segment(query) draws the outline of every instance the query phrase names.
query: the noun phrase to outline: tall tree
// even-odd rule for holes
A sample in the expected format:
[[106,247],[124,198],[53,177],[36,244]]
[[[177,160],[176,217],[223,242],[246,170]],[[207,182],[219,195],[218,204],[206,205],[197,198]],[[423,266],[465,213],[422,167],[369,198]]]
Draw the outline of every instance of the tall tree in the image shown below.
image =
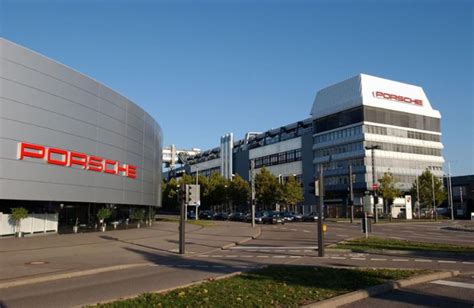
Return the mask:
[[177,190],[179,186],[178,182],[175,178],[171,178],[168,182],[162,182],[162,201],[163,207],[164,209],[175,210],[179,210],[179,204],[177,198]]
[[267,169],[263,167],[260,171],[255,177],[255,183],[256,197],[258,202],[260,206],[267,209],[273,207],[277,202],[281,200],[281,194],[282,190],[277,178],[270,173]]
[[304,199],[303,190],[300,184],[296,179],[294,176],[290,176],[287,182],[283,185],[282,190],[283,188],[282,201],[287,205],[293,207],[295,207],[297,203],[303,201]]
[[[419,194],[420,198],[419,202],[421,207],[429,208],[433,208],[433,190],[434,192],[434,198],[436,206],[440,205],[446,198],[447,194],[444,188],[443,184],[438,178],[433,176],[432,172],[427,169],[418,177],[419,189]],[[417,196],[417,182],[415,181],[412,186],[411,192],[412,196]]]
[[228,194],[230,202],[234,205],[241,208],[248,205],[248,201],[250,196],[250,190],[249,183],[247,182],[241,177],[237,174],[229,184],[228,190]]
[[212,173],[208,179],[209,186],[208,201],[210,206],[216,206],[225,204],[227,200],[227,181],[218,173]]
[[389,217],[391,220],[391,205],[396,197],[400,196],[401,192],[397,189],[395,187],[395,180],[393,174],[390,172],[385,172],[382,178],[378,179],[379,185],[377,189],[377,191],[378,195],[382,197],[384,202],[385,208],[387,208],[389,213]]

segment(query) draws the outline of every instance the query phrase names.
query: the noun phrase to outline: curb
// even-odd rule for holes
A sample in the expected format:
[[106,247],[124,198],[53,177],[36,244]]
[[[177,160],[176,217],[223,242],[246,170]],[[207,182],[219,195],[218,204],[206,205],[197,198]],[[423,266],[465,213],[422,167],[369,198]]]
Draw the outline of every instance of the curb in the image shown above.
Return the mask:
[[389,281],[382,284],[366,288],[367,289],[352,292],[321,301],[302,306],[307,308],[311,307],[328,308],[337,307],[355,302],[366,298],[409,286],[439,279],[443,279],[453,277],[459,275],[459,271],[446,271],[448,272],[429,273],[431,274],[422,275],[396,281]]
[[455,258],[459,259],[460,258],[464,258],[474,256],[474,253],[468,252],[457,253],[437,251],[410,250],[400,250],[378,249],[364,249],[358,250],[360,249],[332,248],[331,247],[326,249],[326,250],[334,252],[349,253],[353,252],[354,253],[382,254],[387,255],[392,255],[396,256],[401,255],[405,256],[426,257],[442,257]]
[[4,289],[14,287],[38,283],[70,278],[80,277],[90,275],[119,270],[129,269],[132,268],[146,266],[150,265],[150,263],[135,263],[137,264],[132,264],[118,265],[79,271],[70,272],[39,277],[21,279],[3,282],[0,282],[0,289]]
[[244,239],[231,243],[221,246],[221,250],[226,250],[232,247],[245,243],[249,241],[257,238],[261,236],[261,228],[259,227],[257,227],[258,229],[257,233],[254,235]]

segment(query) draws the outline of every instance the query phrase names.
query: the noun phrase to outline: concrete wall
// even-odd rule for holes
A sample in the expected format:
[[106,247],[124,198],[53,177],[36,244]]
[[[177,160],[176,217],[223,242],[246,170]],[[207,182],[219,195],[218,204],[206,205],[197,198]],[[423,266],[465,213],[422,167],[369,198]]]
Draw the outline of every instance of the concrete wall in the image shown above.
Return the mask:
[[[147,205],[161,206],[161,152],[162,132],[157,122],[141,108],[126,98],[94,80],[43,56],[1,38],[0,41],[0,199],[67,201]],[[17,147],[19,142],[26,142],[78,152],[118,161],[137,167],[137,179],[75,168],[52,165],[40,159],[27,158],[23,160],[17,160]]]

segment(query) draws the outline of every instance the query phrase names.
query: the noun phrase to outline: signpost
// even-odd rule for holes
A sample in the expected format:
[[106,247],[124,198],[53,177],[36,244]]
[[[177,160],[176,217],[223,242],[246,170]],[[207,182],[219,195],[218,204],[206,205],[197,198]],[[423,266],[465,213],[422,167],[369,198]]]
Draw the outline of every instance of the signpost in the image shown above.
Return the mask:
[[186,213],[187,205],[194,205],[198,207],[200,203],[200,186],[193,184],[186,184],[182,183],[180,189],[179,193],[181,204],[181,213],[179,229],[179,254],[185,254],[185,225]]
[[318,256],[320,257],[324,257],[324,244],[323,223],[323,214],[324,192],[324,186],[323,169],[321,166],[320,170],[318,182],[319,186],[318,192],[319,196],[318,217]]

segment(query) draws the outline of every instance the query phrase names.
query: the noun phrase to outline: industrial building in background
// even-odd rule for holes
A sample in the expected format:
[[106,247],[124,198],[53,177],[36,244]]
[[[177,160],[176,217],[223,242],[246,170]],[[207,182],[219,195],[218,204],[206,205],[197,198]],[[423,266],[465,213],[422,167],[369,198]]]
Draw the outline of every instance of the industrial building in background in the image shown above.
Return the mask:
[[22,233],[56,231],[72,232],[74,225],[86,231],[97,229],[97,212],[105,206],[112,211],[114,221],[125,221],[134,210],[150,211],[150,207],[159,207],[161,203],[162,157],[162,132],[158,123],[140,107],[125,97],[92,79],[46,57],[6,40],[0,39],[0,235],[14,234],[13,226],[9,221],[9,214],[12,208],[21,207],[26,208],[31,216],[22,223]]
[[443,178],[443,162],[441,135],[441,116],[438,110],[433,109],[426,95],[421,87],[367,75],[361,74],[318,91],[309,118],[261,133],[249,133],[242,139],[234,140],[232,133],[221,137],[220,146],[189,157],[186,164],[178,169],[189,174],[209,175],[215,171],[228,178],[237,173],[246,180],[250,179],[250,162],[254,161],[256,173],[264,166],[281,181],[285,181],[289,176],[295,176],[304,189],[304,200],[301,204],[301,211],[307,212],[315,209],[317,199],[309,192],[309,188],[320,168],[324,168],[325,204],[329,216],[347,216],[349,200],[349,165],[352,170],[354,205],[363,205],[362,198],[367,191],[371,191],[375,188],[373,177],[377,180],[387,171],[391,172],[394,176],[397,188],[405,192],[409,191],[416,177],[428,168],[438,178]]

